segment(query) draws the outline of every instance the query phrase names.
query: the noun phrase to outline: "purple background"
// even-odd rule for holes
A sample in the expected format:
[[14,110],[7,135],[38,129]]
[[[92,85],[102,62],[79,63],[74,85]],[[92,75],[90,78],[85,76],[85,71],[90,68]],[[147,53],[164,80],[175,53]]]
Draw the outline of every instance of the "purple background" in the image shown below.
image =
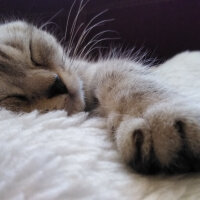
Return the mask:
[[[115,21],[110,22],[99,28],[89,36],[105,29],[109,29],[116,30],[121,39],[114,42],[115,45],[124,44],[124,46],[132,47],[136,45],[136,49],[142,47],[150,52],[148,56],[157,57],[161,61],[175,54],[184,50],[196,50],[200,49],[200,0],[91,0],[80,16],[79,23],[82,21],[87,22],[95,15],[108,8],[110,10],[99,19],[104,19],[115,18]],[[42,23],[46,21],[61,9],[61,13],[57,17],[51,20],[57,24],[55,25],[48,26],[49,29],[54,31],[59,37],[62,38],[65,28],[66,21],[70,6],[75,1],[71,0],[34,0],[30,1],[26,0],[1,0],[0,15],[2,20],[6,19],[23,18],[33,21],[35,23]],[[110,45],[111,41],[109,41],[103,45]],[[112,37],[116,37],[115,33]]]

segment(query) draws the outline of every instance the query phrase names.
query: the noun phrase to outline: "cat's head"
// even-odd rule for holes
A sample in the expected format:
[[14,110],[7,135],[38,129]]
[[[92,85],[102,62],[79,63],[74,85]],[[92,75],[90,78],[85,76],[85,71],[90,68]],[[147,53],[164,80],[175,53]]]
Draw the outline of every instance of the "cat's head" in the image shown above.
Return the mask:
[[70,65],[69,59],[66,59],[66,56],[62,47],[55,38],[51,34],[25,22],[19,21],[1,24],[0,27],[0,107],[4,107],[13,111],[20,111],[29,112],[35,109],[42,111],[45,111],[59,109],[63,109],[68,110],[69,114],[78,112],[84,109],[84,102],[81,83],[79,78],[69,65]]

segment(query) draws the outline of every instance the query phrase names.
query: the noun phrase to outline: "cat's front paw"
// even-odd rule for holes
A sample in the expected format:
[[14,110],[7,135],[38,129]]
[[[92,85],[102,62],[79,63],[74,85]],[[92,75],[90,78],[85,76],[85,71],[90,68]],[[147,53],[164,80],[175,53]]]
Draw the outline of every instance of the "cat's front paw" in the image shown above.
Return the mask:
[[125,116],[116,131],[116,137],[117,147],[124,160],[134,168],[138,172],[148,174],[153,174],[161,172],[172,173],[180,173],[200,171],[200,110],[193,110],[178,106],[172,105],[161,105],[150,108],[141,118],[134,118],[129,116]]

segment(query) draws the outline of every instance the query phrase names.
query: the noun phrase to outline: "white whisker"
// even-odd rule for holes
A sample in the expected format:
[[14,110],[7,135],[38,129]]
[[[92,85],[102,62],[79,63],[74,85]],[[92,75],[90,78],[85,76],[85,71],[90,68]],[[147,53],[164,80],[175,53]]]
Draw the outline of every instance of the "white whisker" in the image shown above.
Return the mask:
[[90,46],[95,40],[95,43],[97,39],[101,36],[106,33],[112,33],[116,31],[108,30],[104,30],[106,31],[101,31],[101,32],[93,36],[89,42],[87,43],[81,51],[79,55],[80,58],[84,52],[87,47],[88,49],[89,44]]
[[66,39],[68,30],[69,20],[71,16],[71,13],[73,9],[76,2],[76,0],[74,0],[74,1],[69,11],[66,24],[64,36],[64,42]]
[[[114,19],[110,19],[106,20],[103,20],[99,22],[98,22],[89,28],[88,28],[88,24],[86,27],[83,31],[82,34],[79,39],[75,47],[74,51],[73,56],[75,56],[78,50],[78,49],[82,44],[88,35],[91,31],[92,30],[97,27],[103,24],[103,23],[112,21]],[[91,22],[87,23],[89,24]]]
[[39,29],[43,29],[46,25],[54,23],[50,21],[52,20],[60,14],[63,10],[64,9],[61,9],[53,15],[49,20],[39,27]]
[[[92,29],[88,30],[90,31],[87,30],[90,25],[91,25],[93,21],[106,12],[108,11],[106,10],[105,10],[101,12],[92,18],[88,23],[84,29],[78,41],[77,42],[75,47],[74,50],[73,56],[76,55],[77,51],[79,47],[83,42],[86,37],[89,33]],[[86,36],[84,35],[87,34]],[[87,33],[88,31],[88,34]]]
[[93,51],[96,49],[100,50],[101,49],[106,48],[101,46],[97,46],[95,47],[94,47],[87,52],[84,56],[83,59],[87,59],[91,60],[90,56],[88,59],[88,55]]
[[[67,20],[65,30],[64,37],[62,39],[65,43],[66,39],[68,31],[69,22],[71,15],[71,13],[75,5],[76,1],[77,0],[74,0],[74,1],[71,7],[70,8],[67,18]],[[67,49],[68,49],[66,45],[65,44],[65,48],[63,48],[63,52],[62,61],[64,65],[65,63],[65,61],[67,57],[68,53],[67,54]],[[65,56],[65,60],[64,58]]]
[[73,39],[74,32],[76,28],[77,21],[80,15],[80,14],[84,8],[87,4],[89,0],[84,3],[86,4],[83,4],[83,1],[85,0],[81,0],[78,10],[77,14],[72,25],[70,33],[69,50],[70,49],[71,49],[73,44],[72,41],[72,37]]
[[111,40],[120,39],[118,38],[105,38],[98,40],[92,44],[84,56],[84,58],[86,58],[88,54],[92,52],[95,48],[95,44],[96,45],[101,42],[104,41]]
[[84,24],[85,23],[81,23],[77,29],[71,40],[71,44],[73,44],[74,40],[76,37],[81,28]]

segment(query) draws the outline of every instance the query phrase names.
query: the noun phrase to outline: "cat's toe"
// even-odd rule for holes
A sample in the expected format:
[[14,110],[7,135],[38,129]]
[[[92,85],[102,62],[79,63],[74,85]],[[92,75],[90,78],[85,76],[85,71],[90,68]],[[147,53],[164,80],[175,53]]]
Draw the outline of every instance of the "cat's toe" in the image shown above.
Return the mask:
[[[194,124],[189,121],[186,118],[184,122],[184,120],[175,120],[174,125],[175,130],[179,136],[181,140],[181,146],[179,150],[177,151],[176,156],[174,156],[169,165],[164,167],[164,171],[168,173],[173,173],[171,174],[177,173],[198,172],[200,171],[200,147],[199,145],[195,147],[195,150],[193,149],[194,147],[193,143],[197,143],[195,142],[198,141],[200,136],[200,132],[199,125],[194,123]],[[191,129],[189,128],[192,124],[193,128]]]
[[147,174],[153,174],[159,171],[159,164],[156,159],[153,151],[152,144],[152,138],[151,136],[149,127],[147,122],[142,118],[133,118],[131,117],[127,119],[122,121],[116,133],[116,139],[117,147],[124,161],[136,171],[140,173]]
[[[149,140],[149,144],[146,144],[147,141],[144,140],[145,135],[144,134],[141,130],[135,130],[133,133],[133,137],[134,143],[136,150],[135,154],[133,155],[128,164],[136,171],[143,174],[155,174],[159,172],[160,170],[160,165],[156,157],[155,156],[154,150],[152,146],[152,142],[150,141]],[[149,145],[147,146],[149,146],[147,151],[145,153],[145,146]],[[149,132],[148,134],[150,134]]]

